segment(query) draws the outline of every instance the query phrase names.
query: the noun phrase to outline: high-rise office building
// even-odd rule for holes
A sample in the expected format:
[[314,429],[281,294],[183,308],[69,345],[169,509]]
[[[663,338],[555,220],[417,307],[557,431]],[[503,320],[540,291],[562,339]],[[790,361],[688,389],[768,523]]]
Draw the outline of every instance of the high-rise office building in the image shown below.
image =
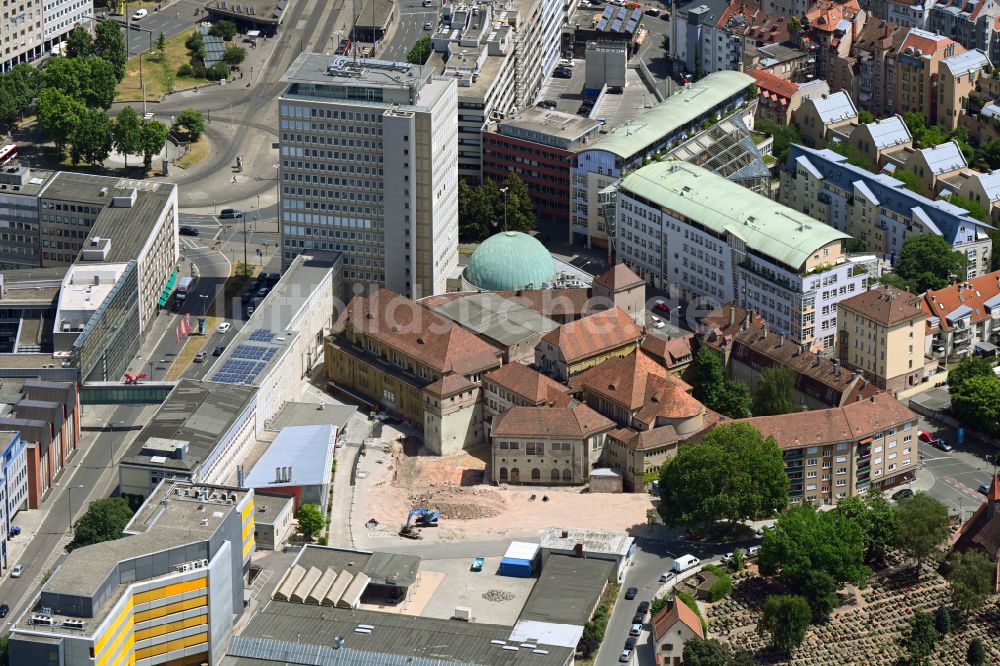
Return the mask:
[[43,39],[43,0],[3,0],[0,15],[0,71],[6,71],[17,64],[34,60],[44,54]]
[[301,53],[281,79],[288,86],[280,97],[280,212],[283,265],[287,266],[302,250],[316,249],[342,252],[344,285],[360,285],[367,289],[385,287],[412,298],[445,292],[446,278],[457,268],[458,252],[457,94],[455,81],[434,75],[430,68],[412,64]]

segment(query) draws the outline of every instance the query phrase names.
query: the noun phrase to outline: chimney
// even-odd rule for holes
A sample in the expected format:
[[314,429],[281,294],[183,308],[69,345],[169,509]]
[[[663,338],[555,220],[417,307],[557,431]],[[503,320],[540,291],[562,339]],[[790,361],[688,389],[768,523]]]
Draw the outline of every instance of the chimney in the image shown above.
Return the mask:
[[280,467],[276,467],[276,472],[275,481],[280,483],[283,479],[282,478],[282,468]]
[[779,337],[778,347],[782,347],[785,340],[785,338],[784,334],[781,334]]
[[584,558],[583,551],[583,543],[577,543],[574,547],[574,557],[579,558]]
[[561,533],[561,538],[565,539],[568,538],[568,531],[566,530],[562,530]]
[[729,327],[734,326],[735,322],[736,311],[734,306],[730,306],[729,313]]

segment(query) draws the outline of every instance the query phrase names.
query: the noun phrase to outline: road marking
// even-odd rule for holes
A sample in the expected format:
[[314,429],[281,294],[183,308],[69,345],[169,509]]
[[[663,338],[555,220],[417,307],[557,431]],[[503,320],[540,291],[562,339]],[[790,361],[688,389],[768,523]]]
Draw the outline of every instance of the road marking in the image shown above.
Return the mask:
[[963,483],[950,476],[943,476],[942,479],[956,490],[973,497],[979,499],[981,494],[971,488]]

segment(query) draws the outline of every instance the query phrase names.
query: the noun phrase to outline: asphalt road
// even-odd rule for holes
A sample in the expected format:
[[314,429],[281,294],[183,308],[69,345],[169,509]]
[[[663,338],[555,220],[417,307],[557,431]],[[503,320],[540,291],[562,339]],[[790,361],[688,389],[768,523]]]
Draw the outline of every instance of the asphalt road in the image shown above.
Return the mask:
[[923,442],[918,443],[920,462],[917,479],[925,479],[928,475],[933,477],[933,485],[927,490],[928,494],[946,504],[952,513],[967,519],[984,500],[984,495],[978,492],[979,486],[990,481],[994,468],[985,456],[996,451],[987,445],[968,442],[959,445],[956,432],[950,428],[941,428],[922,418],[918,421],[920,429],[929,431],[948,442],[955,448],[950,452],[944,452]]
[[401,61],[405,62],[407,55],[417,41],[423,37],[432,35],[432,31],[423,29],[424,22],[429,20],[433,21],[436,27],[438,23],[438,16],[441,5],[440,0],[435,0],[434,6],[429,8],[423,7],[419,0],[408,0],[399,2],[399,14],[389,39],[383,42],[378,49],[378,57],[385,60]]
[[[202,9],[205,4],[187,0],[177,0],[161,11],[150,10],[146,17],[138,21],[130,21],[135,10],[128,8],[126,16],[108,16],[107,18],[118,21],[124,27],[128,26],[128,50],[131,55],[149,51],[161,32],[169,38],[185,30],[206,17],[203,11],[197,17],[194,13],[195,9]],[[98,15],[99,19],[103,17],[102,13]]]
[[[45,575],[55,569],[65,556],[64,546],[70,541],[69,526],[70,500],[74,518],[79,518],[91,500],[107,497],[117,485],[117,474],[112,474],[109,456],[113,454],[116,461],[123,455],[123,444],[129,431],[140,418],[142,406],[120,406],[112,412],[107,424],[100,432],[84,431],[80,449],[63,474],[47,500],[50,508],[38,531],[18,560],[24,567],[24,574],[19,578],[6,577],[0,585],[0,599],[10,606],[5,632],[36,591]],[[67,488],[72,488],[71,496],[67,498]]]

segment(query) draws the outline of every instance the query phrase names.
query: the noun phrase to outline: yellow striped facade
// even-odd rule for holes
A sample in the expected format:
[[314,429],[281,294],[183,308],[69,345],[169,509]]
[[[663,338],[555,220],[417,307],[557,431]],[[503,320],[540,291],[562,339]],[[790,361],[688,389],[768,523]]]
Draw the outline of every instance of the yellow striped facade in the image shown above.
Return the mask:
[[[203,575],[189,580],[169,580],[161,582],[160,586],[138,592],[145,584],[131,585],[123,596],[111,620],[94,642],[95,666],[133,666],[137,661],[208,642],[208,577]],[[177,632],[189,632],[200,627],[205,630],[178,636]],[[167,604],[156,605],[167,599]],[[140,642],[148,643],[137,647]]]
[[255,545],[254,530],[255,532],[254,507],[252,493],[248,493],[245,506],[241,509],[242,529],[242,555],[244,564],[252,553]]

